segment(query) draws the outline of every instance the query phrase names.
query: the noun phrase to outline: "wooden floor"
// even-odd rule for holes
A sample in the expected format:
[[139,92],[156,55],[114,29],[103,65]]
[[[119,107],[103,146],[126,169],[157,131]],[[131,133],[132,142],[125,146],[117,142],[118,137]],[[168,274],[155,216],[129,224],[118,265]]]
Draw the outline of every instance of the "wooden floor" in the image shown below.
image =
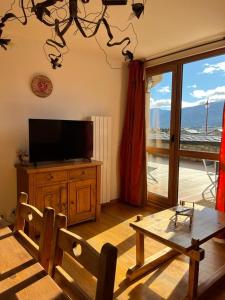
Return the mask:
[[[142,300],[146,299],[153,300],[163,299],[174,300],[181,300],[186,296],[188,272],[188,259],[182,255],[171,261],[159,269],[148,275],[130,284],[125,279],[126,271],[131,265],[135,264],[135,233],[129,225],[130,221],[134,220],[136,215],[140,213],[147,215],[151,213],[150,211],[131,207],[124,204],[116,204],[102,209],[101,218],[100,222],[89,222],[72,227],[70,227],[70,230],[80,235],[89,241],[91,245],[99,251],[104,243],[109,242],[118,247],[118,258],[115,289],[115,299],[122,300]],[[206,258],[201,262],[200,271],[200,283],[204,282],[214,274],[219,268],[225,264],[225,245],[218,244],[211,240],[202,246],[206,251]],[[213,288],[203,299],[220,300],[225,299],[225,280],[224,284],[220,284],[217,288]],[[164,246],[146,237],[145,243],[146,255],[149,256],[162,249]],[[65,257],[64,264],[76,280],[84,279],[86,275],[80,273],[77,277],[74,267],[68,257]],[[92,286],[89,281],[86,286],[88,293],[93,294]]]

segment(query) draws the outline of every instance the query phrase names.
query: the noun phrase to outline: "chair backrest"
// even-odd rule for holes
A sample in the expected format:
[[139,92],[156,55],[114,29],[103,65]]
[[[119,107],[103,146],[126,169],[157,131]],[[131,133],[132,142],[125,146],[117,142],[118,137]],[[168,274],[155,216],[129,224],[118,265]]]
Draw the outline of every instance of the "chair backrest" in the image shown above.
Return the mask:
[[[16,211],[16,218],[14,230],[14,234],[18,239],[21,243],[34,258],[37,259],[47,272],[49,271],[49,264],[51,256],[51,247],[53,236],[55,213],[54,208],[45,207],[43,214],[35,207],[29,204],[27,204],[28,196],[26,193],[21,193],[18,203]],[[40,233],[40,237],[39,244],[35,242],[24,232],[25,226],[25,222],[32,224],[35,228]]]
[[62,266],[63,254],[65,253],[69,254],[71,259],[74,260],[83,267],[96,278],[97,282],[96,291],[94,299],[97,300],[113,300],[113,294],[117,256],[117,248],[108,243],[104,244],[99,254],[89,243],[79,236],[67,230],[67,221],[66,216],[59,214],[56,217],[53,243],[53,247],[52,276],[65,292],[73,299],[90,299],[90,297],[71,277]]

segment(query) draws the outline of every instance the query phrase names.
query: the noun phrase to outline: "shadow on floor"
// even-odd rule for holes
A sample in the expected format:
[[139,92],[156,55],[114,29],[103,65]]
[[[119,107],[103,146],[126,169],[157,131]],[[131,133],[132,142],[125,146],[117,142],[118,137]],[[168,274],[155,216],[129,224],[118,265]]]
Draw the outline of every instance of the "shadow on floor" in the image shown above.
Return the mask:
[[91,221],[69,227],[69,230],[77,234],[82,236],[83,238],[87,240],[101,233],[106,231],[111,228],[121,223],[126,222],[128,226],[130,222],[134,220],[137,215],[142,213],[145,217],[146,216],[152,213],[150,210],[143,211],[143,208],[140,208],[121,203],[116,204],[118,205],[112,205],[109,211],[108,207],[103,207],[101,211],[100,220],[96,222],[95,221]]

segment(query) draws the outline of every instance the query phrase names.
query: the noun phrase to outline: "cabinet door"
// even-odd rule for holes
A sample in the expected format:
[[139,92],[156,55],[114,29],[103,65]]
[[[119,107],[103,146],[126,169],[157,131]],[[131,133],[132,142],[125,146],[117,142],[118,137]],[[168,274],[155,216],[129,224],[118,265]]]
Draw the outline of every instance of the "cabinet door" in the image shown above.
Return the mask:
[[36,202],[36,206],[42,211],[43,211],[44,207],[48,206],[54,208],[57,214],[58,213],[60,212],[67,215],[67,185],[65,184],[54,184],[56,185],[38,187],[37,192]]
[[89,180],[78,181],[70,182],[69,185],[69,195],[68,199],[69,217],[69,222],[70,224],[88,219],[93,217],[94,218],[95,217],[96,203],[96,182],[93,178]]

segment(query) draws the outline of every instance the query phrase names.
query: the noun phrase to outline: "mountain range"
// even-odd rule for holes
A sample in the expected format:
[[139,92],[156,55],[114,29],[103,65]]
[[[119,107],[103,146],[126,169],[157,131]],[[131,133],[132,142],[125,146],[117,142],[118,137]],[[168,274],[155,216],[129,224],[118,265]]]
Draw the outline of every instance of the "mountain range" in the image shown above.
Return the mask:
[[[199,105],[182,109],[181,120],[181,128],[204,128],[206,123],[206,110],[205,105]],[[170,128],[170,118],[171,110],[163,110],[159,108],[154,108],[150,110],[150,124],[151,128]],[[222,122],[223,108],[224,102],[222,101],[220,102],[214,102],[209,104],[208,111],[208,127],[218,128],[218,127],[222,128]]]

